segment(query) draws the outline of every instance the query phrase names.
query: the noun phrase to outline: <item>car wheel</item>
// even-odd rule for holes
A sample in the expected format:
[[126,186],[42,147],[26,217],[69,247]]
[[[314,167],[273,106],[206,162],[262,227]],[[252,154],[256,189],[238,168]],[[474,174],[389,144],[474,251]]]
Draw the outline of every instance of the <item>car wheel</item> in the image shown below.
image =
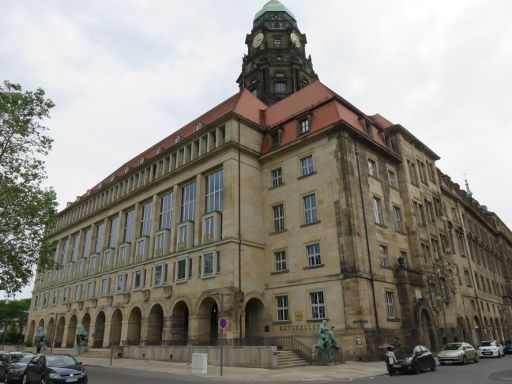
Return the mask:
[[415,374],[419,374],[420,372],[420,368],[418,364],[419,363],[414,363],[413,368],[413,373]]
[[464,355],[462,360],[462,364],[465,365],[467,364],[467,359],[465,355]]

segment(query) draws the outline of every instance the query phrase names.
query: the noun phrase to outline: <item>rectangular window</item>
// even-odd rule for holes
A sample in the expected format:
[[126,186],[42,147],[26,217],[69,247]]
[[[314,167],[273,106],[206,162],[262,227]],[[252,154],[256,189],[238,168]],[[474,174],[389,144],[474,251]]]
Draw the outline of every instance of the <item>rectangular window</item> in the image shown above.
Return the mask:
[[395,229],[397,232],[401,232],[403,233],[404,231],[401,213],[401,209],[397,206],[393,206],[394,215],[395,219]]
[[282,168],[280,167],[271,171],[271,175],[272,187],[276,187],[281,185],[283,184],[282,177]]
[[117,232],[118,228],[119,216],[114,216],[116,217],[112,217],[109,221],[109,225],[110,229],[109,230],[108,247],[110,248],[114,248],[116,247],[117,239]]
[[84,270],[84,261],[83,259],[78,262],[78,270],[77,272],[79,276],[83,274]]
[[124,223],[125,223],[123,234],[123,241],[124,243],[131,242],[132,240],[133,227],[135,214],[135,212],[132,208],[132,210],[126,212],[125,215],[125,219]]
[[304,206],[305,224],[310,224],[314,223],[318,221],[317,210],[316,200],[316,196],[315,194],[311,194],[303,197],[304,202]]
[[157,265],[154,267],[153,274],[153,286],[158,286],[162,284],[163,282],[163,273],[164,265]]
[[127,248],[126,246],[122,246],[119,248],[118,259],[118,266],[123,266],[126,264],[127,258]]
[[89,256],[90,252],[91,242],[91,230],[90,228],[86,228],[83,233],[82,252],[82,257],[86,257]]
[[313,243],[315,244],[310,244],[306,246],[307,254],[307,258],[308,266],[316,266],[321,265],[320,248],[320,247],[319,243]]
[[181,198],[181,222],[190,221],[194,221],[195,215],[196,190],[196,182],[194,181],[190,183],[183,186],[181,190],[182,195]]
[[108,250],[104,252],[103,257],[103,270],[107,270],[110,268],[111,262],[111,258],[112,250]]
[[397,188],[398,186],[396,175],[394,171],[390,170],[387,171],[388,175],[388,182],[391,187]]
[[380,261],[381,266],[383,266],[388,267],[389,265],[388,248],[387,247],[383,245],[379,245],[379,249]]
[[79,245],[78,240],[79,242],[79,234],[77,233],[72,236],[71,245],[71,262],[76,262],[78,257]]
[[140,236],[149,236],[151,232],[151,225],[152,207],[152,203],[151,201],[142,205],[142,210],[140,226]]
[[100,294],[101,296],[105,296],[109,294],[110,286],[110,278],[106,277],[101,280],[100,287]]
[[435,184],[436,182],[435,177],[435,173],[434,169],[435,169],[432,163],[428,161],[425,163],[427,164],[427,168],[430,181]]
[[418,162],[420,177],[421,181],[425,184],[427,184],[426,172],[424,163],[423,162],[418,160]]
[[432,304],[434,308],[437,307],[437,301],[436,286],[433,284],[431,284],[430,287],[430,294],[432,302]]
[[205,176],[205,205],[206,213],[217,211],[222,211],[223,207],[223,170],[221,169]]
[[186,246],[188,239],[188,226],[184,225],[178,228],[178,244],[185,244]]
[[377,224],[384,225],[384,221],[382,208],[381,199],[375,196],[373,198],[373,206],[375,219],[375,223]]
[[187,278],[187,259],[185,258],[176,261],[176,279],[177,281],[184,280]]
[[287,270],[286,257],[286,252],[283,250],[279,251],[274,252],[274,256],[275,268],[274,267],[275,272],[282,272]]
[[102,249],[103,245],[104,233],[104,223],[100,223],[96,225],[96,239],[94,248],[94,252],[96,253],[100,253]]
[[311,315],[312,319],[324,319],[325,317],[325,313],[324,298],[323,293],[324,292],[321,291],[317,292],[310,292],[309,294],[310,298],[311,310]]
[[[64,287],[63,294],[63,303],[67,303],[69,299],[69,289],[67,286],[65,289]],[[37,300],[37,297],[36,298]],[[37,306],[37,303],[36,304]]]
[[397,260],[400,267],[407,268],[408,266],[408,261],[407,252],[401,250],[399,253],[398,260]]
[[66,260],[65,259],[67,249],[68,239],[65,239],[61,241],[61,245],[59,253],[59,259],[58,261],[59,265],[63,266]]
[[74,301],[76,301],[80,300],[81,296],[81,286],[80,284],[76,284],[74,288]]
[[161,233],[157,233],[155,241],[155,250],[163,250],[165,241],[165,233],[163,232],[159,232]]
[[210,276],[214,274],[214,263],[215,253],[211,252],[206,254],[202,255],[202,274],[201,272],[202,277]]
[[203,238],[205,242],[213,241],[214,239],[214,231],[215,217],[211,216],[209,217],[204,218],[203,222],[204,228],[204,234]]
[[412,184],[417,185],[418,183],[417,173],[415,164],[409,160],[407,160],[408,167],[409,171],[410,180]]
[[376,161],[370,158],[368,158],[368,171],[370,176],[377,177],[378,175],[377,166]]
[[125,274],[121,274],[116,276],[116,285],[115,290],[118,294],[118,292],[123,292],[125,289],[126,280],[126,276]]
[[309,123],[309,118],[304,118],[299,121],[299,135],[305,134],[308,133],[310,128]]
[[159,224],[159,230],[167,229],[171,229],[172,219],[172,212],[173,196],[172,192],[164,195],[160,197],[160,201]]
[[276,82],[275,85],[275,92],[279,94],[286,93],[286,83],[284,82]]
[[424,261],[424,264],[427,265],[431,259],[430,247],[426,244],[425,243],[421,243],[421,247]]
[[272,207],[273,216],[274,232],[279,232],[284,231],[285,227],[284,212],[284,206],[283,204],[279,204]]
[[93,274],[96,273],[97,263],[97,257],[98,256],[94,255],[90,257],[89,264],[89,274]]
[[277,321],[287,321],[289,320],[288,309],[288,297],[287,295],[283,295],[281,296],[276,296],[277,314]]
[[144,285],[144,270],[135,270],[133,274],[133,289],[139,289],[143,287]]
[[392,320],[396,319],[396,312],[394,300],[394,293],[389,291],[386,291],[386,304],[387,318]]
[[87,285],[87,290],[86,295],[87,293],[87,298],[90,299],[94,297],[95,293],[95,282],[89,282]]
[[144,238],[137,240],[136,245],[136,257],[139,258],[144,258],[145,256],[146,243],[146,239]]
[[303,176],[307,176],[315,172],[314,168],[313,159],[313,155],[309,155],[305,157],[301,159],[300,158],[301,174]]

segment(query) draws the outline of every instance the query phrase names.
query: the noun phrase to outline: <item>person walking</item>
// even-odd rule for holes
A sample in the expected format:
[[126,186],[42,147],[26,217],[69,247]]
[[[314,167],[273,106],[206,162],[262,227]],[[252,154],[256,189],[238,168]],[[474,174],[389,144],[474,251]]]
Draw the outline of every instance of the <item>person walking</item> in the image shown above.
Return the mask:
[[397,362],[398,361],[394,353],[393,348],[391,346],[387,348],[386,358],[387,367],[389,375],[392,376],[396,373],[394,366]]

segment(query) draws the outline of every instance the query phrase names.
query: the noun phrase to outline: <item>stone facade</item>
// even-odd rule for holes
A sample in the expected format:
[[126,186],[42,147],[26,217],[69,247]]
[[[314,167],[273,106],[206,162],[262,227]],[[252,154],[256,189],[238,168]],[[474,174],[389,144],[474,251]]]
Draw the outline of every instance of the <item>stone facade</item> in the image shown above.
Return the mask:
[[[221,316],[228,321],[222,337],[232,345],[275,342],[278,337],[293,338],[314,349],[321,320],[328,319],[346,359],[369,359],[378,355],[378,345],[385,342],[422,343],[437,351],[445,341],[467,340],[477,344],[482,338],[511,339],[512,314],[512,234],[506,225],[435,167],[439,156],[400,125],[392,124],[380,115],[368,116],[316,80],[269,107],[245,89],[128,162],[63,210],[55,227],[48,232],[56,247],[53,265],[37,273],[25,342],[33,343],[36,329],[41,325],[55,346],[75,346],[77,324],[82,323],[88,331],[90,347],[142,345],[147,352],[153,345],[217,345],[220,337],[218,322]],[[273,17],[269,11],[259,17]]]

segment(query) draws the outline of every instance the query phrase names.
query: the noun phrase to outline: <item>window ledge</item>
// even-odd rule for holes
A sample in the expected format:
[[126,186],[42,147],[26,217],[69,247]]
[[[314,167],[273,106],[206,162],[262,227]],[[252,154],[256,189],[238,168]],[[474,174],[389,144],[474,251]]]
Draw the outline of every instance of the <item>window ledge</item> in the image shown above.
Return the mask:
[[375,222],[375,225],[386,229],[388,227],[384,224],[383,224]]
[[187,282],[189,280],[187,279],[183,279],[179,280],[176,280],[175,283],[178,284],[183,284]]
[[284,230],[276,232],[273,232],[269,233],[269,236],[272,236],[287,232],[289,230],[285,229]]
[[216,275],[213,273],[208,275],[203,275],[202,274],[201,279],[205,280],[215,278]]
[[300,225],[301,228],[303,228],[318,224],[322,223],[321,222],[321,220],[317,220],[317,221],[310,223]]
[[377,175],[373,175],[369,173],[368,172],[368,177],[371,178],[372,178],[380,182],[381,180],[379,176]]
[[303,268],[304,270],[313,269],[320,268],[325,266],[325,264],[321,263],[321,264],[310,266],[306,266]]
[[289,273],[291,271],[288,269],[281,271],[275,271],[271,272],[271,275],[277,275],[285,273]]
[[302,175],[297,178],[298,180],[306,178],[313,175],[317,174],[317,171],[316,170],[308,174],[304,175]]
[[285,185],[284,181],[283,183],[282,183],[278,185],[269,187],[268,189],[269,191],[272,190],[276,189]]

